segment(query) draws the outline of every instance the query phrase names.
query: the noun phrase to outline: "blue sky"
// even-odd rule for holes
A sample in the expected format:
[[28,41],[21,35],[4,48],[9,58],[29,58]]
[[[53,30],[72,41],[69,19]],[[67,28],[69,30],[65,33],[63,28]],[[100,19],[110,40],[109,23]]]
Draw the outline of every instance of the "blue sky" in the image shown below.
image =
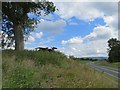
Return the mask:
[[[34,31],[35,32],[31,32],[27,42],[25,42],[25,48],[28,49],[34,49],[34,48],[39,46],[46,47],[52,47],[54,46],[58,48],[58,50],[66,54],[67,55],[73,55],[77,57],[81,57],[102,56],[107,56],[107,40],[113,37],[117,38],[117,27],[116,29],[117,24],[115,21],[117,18],[117,3],[99,3],[95,2],[91,3],[89,2],[84,3],[80,3],[60,2],[61,3],[55,2],[55,4],[59,10],[54,13],[47,16],[45,16],[37,17],[31,14],[29,14],[29,17],[38,19],[42,22],[38,24]],[[110,12],[108,9],[108,8],[111,10]]]

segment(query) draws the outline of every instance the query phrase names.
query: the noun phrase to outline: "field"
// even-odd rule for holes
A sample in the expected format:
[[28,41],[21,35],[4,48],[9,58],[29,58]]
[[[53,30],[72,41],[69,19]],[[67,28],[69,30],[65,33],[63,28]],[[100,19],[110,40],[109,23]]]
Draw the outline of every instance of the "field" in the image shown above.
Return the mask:
[[23,51],[19,52],[15,51],[9,51],[3,51],[2,55],[3,59],[2,58],[3,80],[3,88],[116,88],[118,87],[118,83],[117,80],[103,73],[97,71],[89,67],[85,64],[81,63],[80,61],[69,59],[63,54],[59,52],[49,52],[45,51],[41,52],[35,51]]

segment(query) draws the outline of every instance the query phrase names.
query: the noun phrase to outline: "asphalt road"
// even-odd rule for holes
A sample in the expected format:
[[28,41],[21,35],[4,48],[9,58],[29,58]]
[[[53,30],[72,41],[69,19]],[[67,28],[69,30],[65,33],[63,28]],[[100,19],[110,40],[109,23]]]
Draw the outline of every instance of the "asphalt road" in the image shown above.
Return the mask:
[[106,68],[108,67],[98,65],[93,62],[88,63],[86,64],[93,68],[97,70],[105,73],[116,78],[120,79],[120,71],[118,70],[113,70]]

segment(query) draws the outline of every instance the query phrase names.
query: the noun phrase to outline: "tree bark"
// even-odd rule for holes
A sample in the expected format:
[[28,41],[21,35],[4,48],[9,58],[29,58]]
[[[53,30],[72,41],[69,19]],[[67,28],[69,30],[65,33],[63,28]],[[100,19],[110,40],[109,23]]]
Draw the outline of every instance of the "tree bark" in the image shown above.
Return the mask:
[[20,51],[24,50],[24,42],[23,29],[21,25],[14,25],[14,30],[15,44],[15,50]]

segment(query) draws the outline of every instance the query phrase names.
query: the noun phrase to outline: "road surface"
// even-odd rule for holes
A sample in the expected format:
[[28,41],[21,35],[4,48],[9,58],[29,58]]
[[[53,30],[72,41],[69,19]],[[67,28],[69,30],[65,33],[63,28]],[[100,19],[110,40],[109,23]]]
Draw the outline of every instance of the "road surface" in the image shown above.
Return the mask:
[[93,62],[90,62],[86,64],[93,68],[97,70],[105,73],[116,78],[120,79],[120,71],[118,70],[113,70],[106,68],[108,67],[98,65]]

